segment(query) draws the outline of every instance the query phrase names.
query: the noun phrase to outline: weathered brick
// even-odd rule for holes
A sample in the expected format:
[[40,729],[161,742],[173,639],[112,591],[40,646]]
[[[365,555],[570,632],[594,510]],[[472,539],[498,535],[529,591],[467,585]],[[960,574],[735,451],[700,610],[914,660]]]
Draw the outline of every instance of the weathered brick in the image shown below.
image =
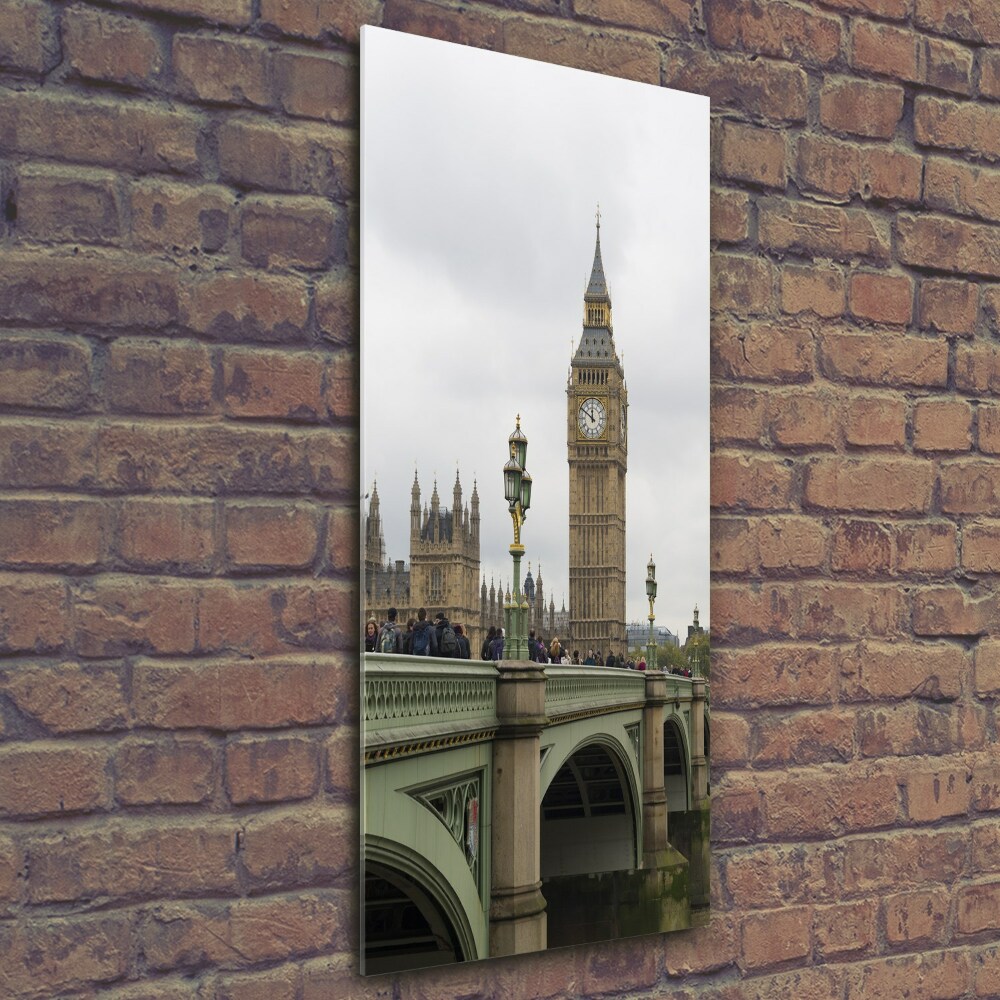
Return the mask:
[[978,298],[978,286],[970,282],[946,279],[926,278],[920,281],[919,302],[919,323],[922,328],[949,333],[970,334],[974,331],[977,316]]
[[817,12],[770,0],[752,0],[749,4],[734,0],[716,0],[705,9],[709,37],[714,45],[726,49],[736,49],[800,62],[824,65],[834,61],[839,53],[841,32],[839,19]]
[[982,288],[983,319],[987,330],[995,336],[1000,332],[1000,286],[987,285]]
[[15,566],[90,568],[101,562],[104,554],[106,529],[103,505],[99,500],[19,499],[0,500],[0,562]]
[[[245,27],[250,23],[252,16],[252,7],[251,0],[128,0],[128,6],[154,12],[176,15],[182,17],[200,19],[213,23],[224,24],[236,27]],[[114,0],[120,4],[125,0]]]
[[819,339],[819,349],[822,369],[828,377],[845,381],[882,387],[890,385],[928,387],[944,387],[947,383],[948,346],[946,341],[892,334],[843,333],[831,332],[822,334]]
[[175,567],[186,572],[206,572],[211,568],[214,551],[213,531],[215,506],[209,501],[132,497],[122,502],[118,519],[118,553],[123,560],[139,568],[164,570]]
[[763,638],[784,639],[793,633],[799,607],[799,595],[796,589],[787,585],[756,585],[751,586],[720,584],[713,588],[713,634],[717,634],[721,641],[754,641]]
[[786,163],[787,150],[785,137],[781,131],[755,127],[736,122],[723,121],[720,125],[718,142],[719,154],[719,171],[723,177],[748,182],[766,187],[784,189],[787,174]]
[[45,73],[59,62],[59,46],[58,31],[53,10],[47,4],[33,0],[13,0],[0,10],[0,67],[35,74]]
[[986,454],[1000,454],[1000,407],[991,405],[981,405],[978,409],[978,438],[977,445],[979,450]]
[[975,981],[975,996],[979,998],[989,998],[1000,994],[1000,946],[993,945],[983,948],[973,952],[972,958]]
[[278,504],[262,504],[246,503],[227,505],[225,513],[225,549],[227,557],[234,568],[243,569],[305,568],[311,565],[315,557],[319,538],[319,512],[312,506],[293,505],[286,502]]
[[357,417],[359,412],[358,408],[360,379],[359,360],[355,355],[345,352],[338,352],[327,360],[323,370],[323,397],[327,413],[335,419],[340,420]]
[[315,302],[317,324],[323,336],[337,344],[356,344],[358,340],[359,318],[359,287],[356,273],[334,268],[316,282]]
[[303,339],[307,327],[309,307],[308,290],[303,280],[295,277],[259,274],[220,273],[200,279],[187,288],[181,314],[186,324],[193,330],[221,340],[250,341],[294,341]]
[[761,797],[757,791],[739,788],[733,789],[715,787],[713,791],[712,816],[712,828],[713,838],[717,843],[737,842],[741,843],[754,840],[759,834],[762,822]]
[[797,144],[797,176],[801,189],[821,193],[826,199],[848,202],[853,194],[861,190],[861,151],[857,146],[831,139],[809,135],[802,135]]
[[713,650],[712,681],[713,704],[728,708],[808,704],[827,704],[831,701],[839,659],[838,654],[830,648],[783,644],[770,646],[761,644],[751,650]]
[[916,0],[915,11],[915,21],[920,27],[973,42],[994,44],[1000,42],[1000,15],[990,0],[960,0],[956,3],[948,0]]
[[114,176],[101,171],[76,171],[72,173],[57,169],[27,167],[19,172],[17,190],[17,232],[41,240],[61,240],[91,243],[115,243],[122,233],[120,212]]
[[315,794],[319,785],[319,746],[315,741],[301,738],[271,739],[242,740],[228,744],[225,755],[226,783],[231,801],[236,804],[285,801],[308,798]]
[[64,832],[56,836],[39,836],[28,842],[31,865],[28,886],[29,900],[34,903],[67,902],[96,897],[114,899],[232,893],[236,889],[235,847],[230,823],[223,820],[202,821],[168,822],[154,825],[141,821],[112,821],[84,832]]
[[333,58],[317,54],[292,51],[279,51],[274,58],[275,89],[279,105],[291,115],[343,123],[357,122],[358,117],[358,66],[340,58]]
[[940,470],[941,508],[945,513],[974,514],[995,514],[1000,493],[1000,471],[991,463],[970,461],[944,464]]
[[465,9],[457,18],[452,11],[428,0],[387,0],[382,18],[383,27],[486,49],[502,49],[503,23],[496,17],[484,11]]
[[276,968],[264,971],[258,970],[251,972],[220,975],[213,982],[211,995],[214,1000],[297,1000],[299,993],[300,971],[297,965],[287,963]]
[[812,335],[806,330],[764,320],[743,325],[720,319],[711,325],[711,361],[713,374],[724,377],[745,380],[797,382],[810,380],[814,366]]
[[907,792],[908,812],[911,819],[916,822],[931,822],[945,817],[962,816],[968,813],[971,796],[971,773],[964,768],[957,770],[931,771],[915,771],[907,774],[905,781]]
[[916,635],[935,636],[980,636],[990,633],[997,611],[997,600],[991,593],[985,596],[977,593],[966,595],[959,587],[944,586],[917,591],[913,596],[913,630]]
[[838,269],[831,267],[801,267],[787,264],[781,271],[781,311],[794,314],[810,311],[826,319],[842,315],[845,305],[845,285],[843,273]]
[[129,717],[122,668],[112,664],[91,665],[68,661],[54,664],[16,663],[0,672],[0,688],[21,715],[54,734],[112,730],[124,728]]
[[229,238],[234,200],[232,193],[217,185],[189,185],[156,179],[144,179],[133,185],[130,194],[132,237],[135,245],[142,249],[188,254],[195,252],[214,253],[224,248]]
[[911,322],[913,313],[913,280],[907,275],[856,271],[850,276],[848,301],[851,313],[858,319],[895,325],[907,325]]
[[848,444],[860,447],[874,447],[901,448],[905,444],[906,406],[904,401],[894,396],[852,396],[846,400],[844,407],[843,424],[845,439]]
[[967,653],[956,646],[924,643],[886,643],[868,640],[846,650],[838,659],[841,700],[851,701],[880,701],[918,696],[929,701],[954,701],[960,695],[962,682],[968,671]]
[[359,547],[358,518],[357,512],[351,509],[336,508],[329,511],[327,534],[327,556],[331,570],[338,573],[353,573],[352,567],[358,564]]
[[7,817],[32,817],[51,816],[108,809],[111,803],[110,784],[107,773],[108,756],[106,750],[34,742],[0,749],[0,815]]
[[831,567],[836,572],[849,572],[872,576],[885,575],[890,569],[892,558],[892,536],[887,526],[868,520],[843,520],[838,522],[832,534]]
[[202,803],[212,796],[215,786],[216,762],[212,746],[203,740],[178,739],[171,737],[163,740],[126,742],[119,745],[114,755],[115,797],[119,803],[126,806],[149,805],[177,805]]
[[[79,408],[86,403],[90,388],[92,352],[89,342],[80,338],[54,335],[10,333],[0,336],[0,368],[4,372],[0,384],[0,404],[7,406],[70,410]],[[9,485],[15,485],[1,473],[0,479]]]
[[[839,710],[798,710],[790,714],[772,715],[755,724],[752,760],[755,767],[799,765],[848,760],[853,756],[854,722],[853,713]],[[716,745],[713,740],[713,762]]]
[[258,120],[229,117],[220,127],[218,133],[219,167],[222,179],[244,188],[318,195],[342,201],[357,194],[357,139],[347,130],[312,123],[275,125]]
[[[985,764],[974,766],[971,788],[973,805],[978,812],[1000,811],[1000,766],[989,759]],[[1000,854],[995,856],[1000,869]],[[982,649],[983,643],[980,643],[977,652]],[[991,654],[996,655],[995,647]]]
[[732,442],[761,443],[765,436],[768,417],[768,402],[766,393],[743,388],[715,385],[711,387],[712,439],[718,443]]
[[924,203],[929,207],[947,212],[975,217],[994,222],[1000,221],[1000,170],[939,157],[928,157],[925,172]]
[[943,574],[952,570],[958,565],[956,526],[950,522],[902,524],[896,530],[896,570],[905,573]]
[[810,918],[811,910],[807,907],[786,907],[778,910],[749,914],[743,919],[742,954],[747,967],[755,969],[777,964],[807,955],[810,950]]
[[254,40],[227,36],[178,33],[173,37],[172,56],[176,86],[180,94],[194,100],[261,107],[269,107],[275,104],[274,86],[270,55],[267,44]]
[[915,404],[913,413],[914,449],[918,451],[967,451],[971,448],[972,410],[968,403],[961,400],[921,400]]
[[909,0],[823,0],[825,6],[839,10],[875,15],[889,19],[902,20],[909,16]]
[[827,78],[820,89],[820,122],[827,128],[833,131],[871,138],[891,139],[902,116],[904,93],[902,87],[849,78]]
[[832,447],[836,445],[839,435],[839,412],[834,400],[827,392],[813,395],[794,393],[775,403],[772,432],[775,443],[783,448],[820,447]]
[[980,49],[978,53],[979,61],[979,92],[981,96],[1000,100],[1000,51],[988,49]]
[[141,660],[134,667],[133,702],[137,723],[159,729],[207,728],[225,730],[274,727],[329,722],[337,711],[341,697],[334,674],[327,664],[312,659],[298,660],[203,660],[191,663]]
[[159,37],[151,25],[136,18],[123,17],[104,11],[75,6],[64,10],[62,25],[65,56],[76,73],[85,78],[134,87],[154,87],[161,76],[166,62]]
[[360,754],[359,748],[360,744],[359,735],[356,728],[345,725],[338,725],[324,743],[325,777],[325,789],[329,792],[350,796],[356,794],[359,780]]
[[973,50],[957,44],[936,38],[927,38],[924,42],[924,55],[926,62],[924,73],[924,80],[929,86],[969,96],[972,91],[974,56]]
[[701,49],[677,47],[670,50],[665,60],[661,84],[678,89],[707,95],[714,106],[738,108],[748,113],[781,122],[799,122],[805,120],[808,112],[808,80],[803,68],[788,63],[750,57],[710,53]]
[[919,48],[920,36],[915,32],[898,27],[860,19],[854,22],[852,26],[849,56],[851,66],[855,69],[893,77],[910,82],[918,82],[921,78],[920,53]]
[[840,865],[835,853],[824,846],[808,845],[785,846],[773,845],[757,845],[730,853],[724,860],[725,882],[735,906],[743,908],[776,907],[790,903],[812,902],[836,899],[840,892]]
[[985,931],[1000,931],[1000,880],[962,887],[958,892],[956,928],[960,934],[973,934]]
[[107,400],[109,409],[116,412],[167,415],[198,414],[210,412],[213,408],[213,370],[209,351],[204,345],[191,341],[162,341],[143,339],[120,338],[111,343],[107,376]]
[[978,695],[987,697],[1000,695],[1000,642],[993,639],[984,639],[977,646],[975,652],[975,688]]
[[809,518],[793,517],[770,517],[756,520],[756,537],[760,563],[764,570],[781,572],[819,569],[825,560],[827,536],[824,526]]
[[817,907],[813,910],[813,931],[818,952],[826,959],[833,956],[844,957],[853,954],[863,954],[871,950],[876,941],[878,908],[875,900],[861,900]]
[[[353,45],[359,42],[361,25],[377,23],[382,6],[379,0],[317,0],[309,4],[290,4],[283,0],[260,0],[260,18],[262,23],[271,26],[288,35],[312,39],[339,38]],[[384,22],[384,27],[392,27],[388,22]]]
[[55,652],[67,645],[70,627],[69,601],[65,582],[60,577],[20,573],[0,573],[0,651],[7,653],[28,652]]
[[[882,958],[855,965],[849,972],[847,1000],[861,1000],[868,997],[882,997],[899,996],[907,992],[914,996],[944,1000],[955,1000],[966,995],[970,978],[969,954],[958,951],[945,951],[910,955],[890,959]],[[919,994],[914,991],[911,984],[919,984]]]
[[929,946],[944,944],[947,939],[947,925],[951,894],[941,888],[893,894],[883,900],[887,940],[892,944],[903,944]]
[[315,885],[342,874],[350,861],[340,846],[355,824],[353,818],[345,808],[337,806],[315,807],[298,806],[292,808],[274,809],[248,820],[245,826],[242,856],[250,883],[256,888],[280,889]]
[[874,199],[918,204],[921,199],[923,175],[923,158],[916,154],[890,146],[864,146],[861,151],[861,188],[860,193],[865,200]]
[[747,257],[730,254],[713,254],[711,264],[711,290],[713,310],[727,310],[743,317],[770,311],[773,289],[773,269],[769,262],[755,257]]
[[723,455],[715,454],[712,464],[712,505],[718,507],[758,508],[768,510],[790,507],[793,484],[792,470],[786,464],[765,459],[751,459],[738,455]]
[[967,524],[963,529],[962,538],[962,565],[971,572],[993,573],[1000,572],[1000,523],[996,522]]
[[5,134],[6,152],[64,159],[79,163],[146,172],[194,173],[199,167],[198,142],[202,125],[201,116],[189,111],[176,111],[150,104],[98,98],[91,94],[84,98],[46,91],[7,92],[0,108],[0,130]]
[[850,839],[844,846],[844,889],[851,894],[874,894],[883,891],[898,892],[901,887],[948,884],[962,874],[967,864],[970,844],[967,832],[946,829],[940,831],[900,832]]
[[800,611],[797,635],[803,638],[847,641],[866,636],[891,636],[900,633],[906,604],[897,588],[871,585],[859,586],[853,583],[837,584],[808,584],[801,585],[799,593]]
[[890,237],[886,223],[862,210],[776,199],[765,199],[758,203],[759,221],[759,239],[762,246],[773,251],[788,251],[846,261],[859,256],[877,263],[886,263],[890,257]]
[[277,418],[285,420],[319,421],[325,413],[323,394],[323,379],[324,365],[321,358],[312,354],[233,348],[223,354],[224,399],[226,412],[233,416]]
[[327,200],[315,198],[258,197],[246,200],[242,208],[241,247],[244,259],[259,267],[322,269],[332,262],[335,251],[346,255],[346,244],[335,239],[338,216]]
[[726,243],[737,243],[746,239],[749,232],[749,195],[745,192],[734,190],[713,188],[711,192],[711,239]]
[[916,142],[923,145],[975,154],[991,161],[1000,160],[1000,110],[986,105],[968,101],[962,102],[925,95],[916,97],[914,104],[914,137]]
[[824,510],[869,511],[921,514],[929,510],[934,482],[934,468],[927,463],[906,459],[850,459],[831,457],[817,459],[806,466],[803,497],[804,504]]

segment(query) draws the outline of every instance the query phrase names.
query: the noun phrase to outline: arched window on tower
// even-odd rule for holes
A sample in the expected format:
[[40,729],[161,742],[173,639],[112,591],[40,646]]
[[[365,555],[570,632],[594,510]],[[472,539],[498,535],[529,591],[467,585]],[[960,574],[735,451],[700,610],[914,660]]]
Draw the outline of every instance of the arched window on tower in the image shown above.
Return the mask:
[[441,600],[443,595],[442,572],[439,567],[433,567],[431,573],[430,600],[433,602]]

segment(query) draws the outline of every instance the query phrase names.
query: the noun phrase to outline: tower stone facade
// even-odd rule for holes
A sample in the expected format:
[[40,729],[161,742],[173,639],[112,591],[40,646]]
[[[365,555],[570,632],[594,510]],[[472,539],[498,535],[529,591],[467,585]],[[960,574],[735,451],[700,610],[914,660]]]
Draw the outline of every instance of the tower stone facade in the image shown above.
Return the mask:
[[600,241],[600,218],[598,214],[594,261],[584,297],[583,330],[571,363],[567,389],[567,453],[569,469],[569,545],[570,639],[576,648],[624,651],[626,641],[625,602],[626,579],[625,564],[628,395],[623,369],[614,343],[610,294],[604,272]]

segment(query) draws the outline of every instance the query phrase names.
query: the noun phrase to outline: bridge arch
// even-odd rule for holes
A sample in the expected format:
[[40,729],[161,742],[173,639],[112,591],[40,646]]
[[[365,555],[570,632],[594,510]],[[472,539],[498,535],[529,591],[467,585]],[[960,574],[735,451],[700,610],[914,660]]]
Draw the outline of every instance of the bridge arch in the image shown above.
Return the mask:
[[544,761],[540,808],[540,872],[543,879],[554,876],[586,874],[637,868],[641,859],[641,809],[634,749],[610,733],[591,733],[578,740],[558,761]]
[[692,805],[691,782],[691,758],[687,730],[683,719],[674,712],[664,722],[663,744],[664,750],[664,789],[666,793],[668,814],[688,812]]

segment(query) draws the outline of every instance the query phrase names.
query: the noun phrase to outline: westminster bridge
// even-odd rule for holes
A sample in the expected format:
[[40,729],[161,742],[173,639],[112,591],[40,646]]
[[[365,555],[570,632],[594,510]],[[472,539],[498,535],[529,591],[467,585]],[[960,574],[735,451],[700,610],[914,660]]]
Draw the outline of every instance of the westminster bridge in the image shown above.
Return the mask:
[[535,951],[546,947],[689,927],[706,918],[709,898],[708,682],[704,679],[612,668],[543,665],[525,661],[488,662],[366,653],[364,664],[364,772],[363,777],[365,890],[364,949],[366,974]]

